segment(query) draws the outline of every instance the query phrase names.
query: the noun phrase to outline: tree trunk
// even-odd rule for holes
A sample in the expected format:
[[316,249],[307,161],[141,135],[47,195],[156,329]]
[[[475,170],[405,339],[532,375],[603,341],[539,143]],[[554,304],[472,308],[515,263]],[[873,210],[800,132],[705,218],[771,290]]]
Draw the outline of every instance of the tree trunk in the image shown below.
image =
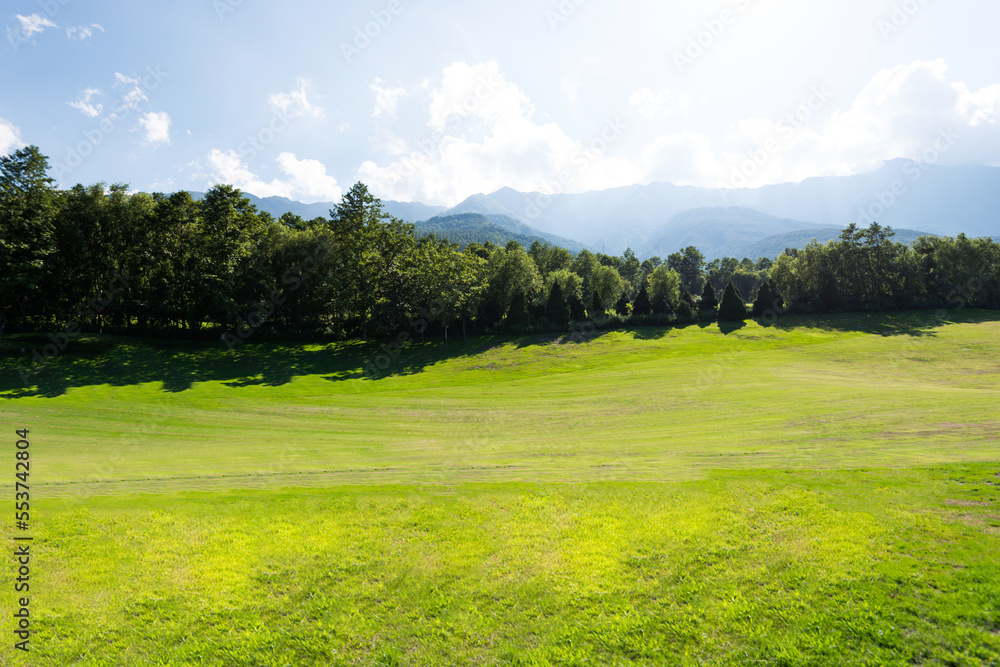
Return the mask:
[[447,349],[448,345],[448,328],[446,325],[444,328],[443,326],[444,336],[445,346]]

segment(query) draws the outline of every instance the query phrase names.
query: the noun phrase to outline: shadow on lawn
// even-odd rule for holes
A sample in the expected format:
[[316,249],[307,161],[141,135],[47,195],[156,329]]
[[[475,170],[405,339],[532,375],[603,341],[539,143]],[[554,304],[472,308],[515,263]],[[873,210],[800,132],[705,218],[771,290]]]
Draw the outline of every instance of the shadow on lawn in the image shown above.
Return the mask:
[[[252,343],[228,350],[221,344],[192,344],[165,345],[160,341],[117,340],[103,336],[99,352],[82,345],[61,355],[25,378],[19,370],[31,370],[31,357],[27,355],[7,355],[0,358],[0,398],[55,397],[63,395],[71,388],[101,385],[121,387],[158,381],[166,392],[184,392],[197,382],[216,381],[231,387],[278,386],[289,383],[295,376],[318,375],[330,381],[366,378],[373,380],[419,373],[434,364],[449,359],[481,353],[482,342],[452,343],[447,349],[442,342],[416,343],[394,353],[380,343],[340,343],[333,345],[316,345]],[[374,364],[385,358],[390,361],[383,370]]]
[[761,323],[765,327],[785,330],[806,327],[829,331],[852,332],[859,332],[889,337],[898,336],[921,337],[931,337],[936,336],[935,328],[950,323],[975,323],[1000,321],[1000,311],[967,309],[958,311],[948,311],[943,319],[936,317],[935,311],[926,310],[883,313],[850,313],[818,316],[808,315],[792,315],[780,317],[773,323]]
[[[499,346],[514,342],[520,348],[541,345],[584,344],[598,340],[613,330],[597,330],[582,334],[570,332],[515,336],[495,335],[476,336],[467,342],[452,341],[447,348],[440,340],[413,344],[400,349],[389,344],[356,342],[321,345],[250,343],[229,351],[221,344],[196,343],[122,339],[106,336],[70,350],[24,380],[18,368],[31,368],[30,355],[0,355],[0,398],[55,397],[63,395],[71,388],[102,385],[121,386],[158,382],[166,392],[185,392],[197,382],[216,381],[231,387],[280,386],[289,383],[296,376],[318,375],[331,382],[365,378],[374,381],[419,373],[440,362],[479,355]],[[767,326],[785,330],[807,327],[833,331],[863,332],[883,336],[934,337],[934,328],[944,322],[935,318],[933,310],[884,314],[850,314],[827,316],[786,316]],[[652,326],[630,327],[614,330],[629,333],[641,340],[655,340],[689,327],[707,328],[717,323],[704,321],[674,326]],[[972,323],[1000,320],[1000,311],[966,310],[950,313],[947,321]],[[719,329],[725,336],[746,327],[747,323],[722,324]]]

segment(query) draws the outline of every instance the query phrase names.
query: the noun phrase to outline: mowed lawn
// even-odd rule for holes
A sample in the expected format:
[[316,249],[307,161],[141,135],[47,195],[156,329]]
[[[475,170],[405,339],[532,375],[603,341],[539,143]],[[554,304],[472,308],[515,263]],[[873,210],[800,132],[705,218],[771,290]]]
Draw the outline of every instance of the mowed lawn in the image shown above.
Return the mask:
[[[379,352],[375,345],[248,345],[236,350],[123,341],[108,351],[60,356],[26,388],[13,370],[17,359],[0,357],[0,422],[8,428],[32,429],[34,653],[14,656],[8,631],[0,663],[40,665],[323,665],[1000,664],[1000,316],[964,310],[947,323],[928,323],[928,313],[783,319],[777,326],[720,331],[717,325],[607,333],[581,339],[547,336],[426,343],[405,349],[377,379],[362,370]],[[0,523],[0,533],[9,545],[12,517]]]

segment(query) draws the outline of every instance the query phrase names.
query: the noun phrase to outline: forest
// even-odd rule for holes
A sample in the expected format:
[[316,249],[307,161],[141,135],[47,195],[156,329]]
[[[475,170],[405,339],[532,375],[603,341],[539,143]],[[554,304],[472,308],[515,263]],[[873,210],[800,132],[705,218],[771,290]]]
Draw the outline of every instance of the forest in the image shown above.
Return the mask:
[[390,217],[363,183],[355,184],[326,218],[306,220],[289,213],[278,218],[257,210],[236,188],[218,184],[198,202],[183,190],[172,194],[133,192],[124,184],[54,188],[46,157],[33,145],[0,159],[0,332],[94,331],[220,339],[232,347],[253,338],[308,337],[380,339],[416,330],[420,336],[501,329],[513,332],[563,330],[585,321],[608,327],[718,319],[774,318],[783,314],[916,309],[1000,308],[1000,245],[988,238],[921,237],[910,246],[893,241],[893,230],[873,222],[867,229],[849,224],[838,240],[785,251],[776,259],[725,258],[707,262],[696,247],[683,248],[668,257],[639,258],[628,249],[619,257],[583,250],[577,253],[536,241],[527,249],[518,243],[461,245],[430,235],[418,237],[412,225]]

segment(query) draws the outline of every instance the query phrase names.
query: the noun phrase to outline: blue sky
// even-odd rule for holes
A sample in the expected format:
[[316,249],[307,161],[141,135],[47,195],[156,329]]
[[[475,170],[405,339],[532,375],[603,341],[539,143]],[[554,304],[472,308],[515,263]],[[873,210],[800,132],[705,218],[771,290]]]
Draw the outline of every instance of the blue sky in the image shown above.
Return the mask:
[[715,187],[747,187],[869,170],[897,156],[941,164],[1000,164],[1000,50],[995,39],[1000,7],[994,0],[732,0],[694,1],[509,0],[505,3],[461,3],[442,0],[351,2],[235,0],[176,0],[170,3],[93,0],[7,0],[3,7],[0,58],[0,154],[34,143],[49,157],[59,185],[124,182],[137,190],[203,189],[224,181],[260,196],[278,195],[309,202],[333,200],[360,179],[382,198],[452,205],[473,194],[509,186],[522,191],[575,192],[659,181]]

